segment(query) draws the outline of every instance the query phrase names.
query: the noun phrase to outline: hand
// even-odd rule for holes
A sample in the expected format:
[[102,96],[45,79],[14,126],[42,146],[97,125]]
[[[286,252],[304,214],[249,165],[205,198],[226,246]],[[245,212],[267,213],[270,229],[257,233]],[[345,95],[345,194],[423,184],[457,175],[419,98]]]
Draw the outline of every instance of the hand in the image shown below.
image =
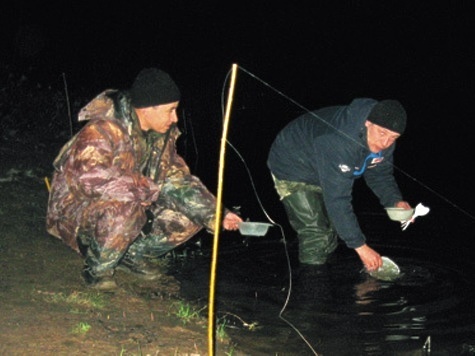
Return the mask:
[[423,203],[419,203],[415,208],[412,216],[409,220],[403,221],[401,221],[401,226],[403,231],[412,223],[414,223],[415,218],[420,216],[424,216],[429,213],[430,209],[422,204]]
[[222,224],[224,229],[227,230],[234,230],[234,231],[239,229],[239,223],[243,221],[241,217],[234,213],[230,212],[228,212],[225,216]]
[[374,250],[367,245],[365,243],[364,245],[360,247],[355,249],[363,263],[367,271],[375,271],[379,269],[382,265],[383,263],[381,256]]
[[408,202],[404,201],[400,201],[395,204],[396,209],[397,208],[400,208],[408,210],[408,209],[412,209],[411,205]]

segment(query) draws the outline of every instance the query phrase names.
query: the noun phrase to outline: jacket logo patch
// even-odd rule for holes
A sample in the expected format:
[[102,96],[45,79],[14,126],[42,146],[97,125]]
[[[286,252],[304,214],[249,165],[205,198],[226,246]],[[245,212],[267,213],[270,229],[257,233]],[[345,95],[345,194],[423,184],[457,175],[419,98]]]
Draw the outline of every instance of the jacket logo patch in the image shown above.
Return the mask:
[[349,166],[344,164],[340,164],[338,167],[340,168],[341,172],[345,173],[350,171],[350,167]]

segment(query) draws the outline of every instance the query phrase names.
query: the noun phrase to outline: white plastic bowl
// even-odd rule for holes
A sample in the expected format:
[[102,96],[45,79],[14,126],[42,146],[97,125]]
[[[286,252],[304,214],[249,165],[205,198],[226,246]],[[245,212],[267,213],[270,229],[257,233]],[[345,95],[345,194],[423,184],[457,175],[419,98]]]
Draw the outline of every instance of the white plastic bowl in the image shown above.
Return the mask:
[[414,213],[414,209],[406,209],[402,208],[390,207],[391,208],[386,208],[386,211],[390,219],[394,221],[404,221],[408,220],[412,217]]
[[398,265],[393,261],[387,257],[383,256],[382,255],[383,264],[378,270],[369,272],[368,273],[374,278],[385,281],[392,281],[399,277],[400,273],[400,270]]
[[269,223],[255,222],[241,222],[239,225],[239,230],[241,234],[241,235],[252,236],[263,236],[267,234],[268,228],[273,225]]

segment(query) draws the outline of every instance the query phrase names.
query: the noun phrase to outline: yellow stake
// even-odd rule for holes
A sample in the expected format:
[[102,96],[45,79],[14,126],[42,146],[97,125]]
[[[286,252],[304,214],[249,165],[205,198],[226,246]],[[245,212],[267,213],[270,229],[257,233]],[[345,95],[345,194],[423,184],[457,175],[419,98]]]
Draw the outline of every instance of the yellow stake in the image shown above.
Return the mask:
[[209,306],[208,331],[209,356],[213,356],[215,349],[215,317],[214,313],[215,301],[215,286],[218,246],[219,235],[221,219],[222,192],[223,182],[224,162],[227,134],[230,114],[234,90],[237,68],[237,64],[232,64],[232,73],[224,121],[221,143],[220,156],[219,173],[217,197],[216,210],[216,217],[214,234],[210,280]]
[[48,192],[52,191],[51,190],[50,182],[49,181],[48,177],[44,177],[44,179]]

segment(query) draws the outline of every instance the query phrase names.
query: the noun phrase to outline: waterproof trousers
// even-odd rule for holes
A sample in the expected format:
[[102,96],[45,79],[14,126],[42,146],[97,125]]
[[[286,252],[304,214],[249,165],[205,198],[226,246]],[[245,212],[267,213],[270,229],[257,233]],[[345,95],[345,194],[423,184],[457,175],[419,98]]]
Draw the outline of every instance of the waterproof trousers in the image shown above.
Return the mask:
[[304,183],[279,180],[274,177],[277,192],[280,196],[289,220],[290,224],[297,234],[299,243],[299,263],[309,265],[320,265],[325,264],[328,258],[334,251],[337,247],[338,243],[336,234],[328,217],[324,203],[322,191],[320,187]]
[[[99,278],[112,276],[116,267],[122,265],[134,272],[145,274],[150,273],[160,265],[163,255],[187,241],[200,231],[203,227],[187,218],[183,213],[176,211],[171,194],[162,194],[157,203],[150,207],[147,213],[147,229],[135,233],[124,227],[135,226],[137,217],[133,214],[121,217],[122,224],[118,226],[113,223],[114,216],[106,216],[109,218],[101,231],[105,238],[99,239],[97,233],[93,234],[89,231],[84,231],[79,234],[78,241],[79,249],[85,257],[83,276],[87,281]],[[119,232],[115,234],[110,234],[116,227]]]

